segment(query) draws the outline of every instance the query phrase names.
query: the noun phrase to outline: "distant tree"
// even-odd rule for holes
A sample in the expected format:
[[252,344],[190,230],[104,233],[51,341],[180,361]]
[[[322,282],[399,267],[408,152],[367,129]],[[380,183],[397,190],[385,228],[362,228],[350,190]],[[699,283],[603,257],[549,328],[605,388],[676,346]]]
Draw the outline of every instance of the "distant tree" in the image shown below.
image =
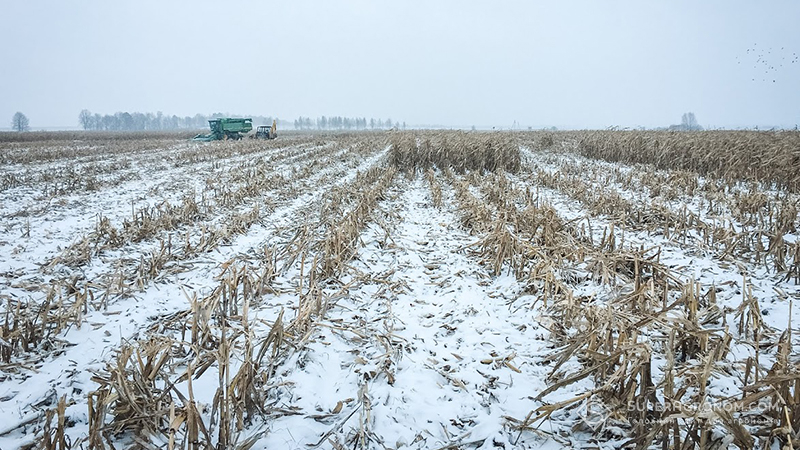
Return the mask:
[[119,119],[118,121],[121,129],[125,130],[130,131],[135,129],[135,123],[132,115],[128,112],[124,112],[119,115]]
[[83,109],[79,114],[79,122],[84,130],[89,130],[93,128],[93,116],[91,112],[87,109]]
[[102,119],[102,125],[103,129],[109,131],[118,129],[118,121],[116,116],[110,115],[104,115]]
[[19,132],[24,132],[29,130],[29,119],[21,112],[16,112],[13,117],[11,125],[13,130]]
[[156,123],[156,117],[153,113],[147,112],[149,113],[145,113],[145,129],[150,130],[154,130],[158,129]]
[[682,115],[681,126],[682,129],[688,131],[698,131],[703,129],[699,124],[693,112],[689,112]]
[[143,130],[146,128],[147,118],[145,114],[139,112],[135,112],[131,114],[132,120],[132,126],[134,130]]

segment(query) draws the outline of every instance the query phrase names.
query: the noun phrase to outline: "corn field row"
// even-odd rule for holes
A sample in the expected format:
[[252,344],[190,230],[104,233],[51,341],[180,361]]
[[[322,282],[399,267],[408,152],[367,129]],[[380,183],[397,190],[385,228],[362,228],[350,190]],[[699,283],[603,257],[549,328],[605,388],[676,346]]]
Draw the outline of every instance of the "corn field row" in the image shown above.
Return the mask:
[[[10,251],[0,261],[0,299],[5,320],[0,326],[0,409],[10,420],[0,428],[0,448],[55,449],[456,448],[793,448],[800,444],[800,392],[794,300],[800,298],[797,175],[791,160],[796,133],[740,133],[570,132],[486,133],[446,131],[390,132],[385,133],[298,135],[267,142],[189,144],[162,136],[157,140],[38,141],[7,144],[5,181],[0,197],[11,224],[0,244]],[[73,181],[91,172],[100,182]],[[86,215],[105,192],[108,202]]]

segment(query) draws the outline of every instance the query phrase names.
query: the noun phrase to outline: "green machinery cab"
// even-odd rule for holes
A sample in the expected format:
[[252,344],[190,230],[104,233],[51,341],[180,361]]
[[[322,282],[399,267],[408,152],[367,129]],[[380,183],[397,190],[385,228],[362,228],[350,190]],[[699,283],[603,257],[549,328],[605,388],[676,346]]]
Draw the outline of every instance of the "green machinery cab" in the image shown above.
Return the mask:
[[192,139],[198,141],[202,141],[225,140],[229,139],[238,140],[253,129],[251,118],[220,118],[218,119],[209,120],[209,124],[211,132],[208,134],[199,134]]

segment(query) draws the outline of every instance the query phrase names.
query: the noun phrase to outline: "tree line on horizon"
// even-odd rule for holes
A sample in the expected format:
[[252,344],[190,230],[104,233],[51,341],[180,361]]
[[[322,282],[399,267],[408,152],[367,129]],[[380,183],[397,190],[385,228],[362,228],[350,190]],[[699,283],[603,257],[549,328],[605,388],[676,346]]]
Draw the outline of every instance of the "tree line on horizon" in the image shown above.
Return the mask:
[[338,116],[330,116],[332,117],[320,116],[313,120],[309,117],[301,116],[294,120],[294,128],[298,130],[308,130],[312,129],[327,130],[331,130],[335,129],[342,130],[360,130],[371,129],[406,128],[406,122],[393,122],[391,118],[385,120],[372,118],[368,120],[363,117],[359,118],[357,117],[353,118]]
[[[203,129],[208,127],[208,120],[232,116],[228,114],[216,113],[210,115],[198,114],[191,116],[166,115],[161,112],[154,113],[126,112],[118,112],[114,114],[107,114],[103,115],[84,109],[79,114],[79,125],[85,130],[110,131],[137,131],[191,129]],[[254,125],[263,124],[272,124],[273,118],[268,116],[245,116],[253,119]]]
[[[119,112],[103,115],[84,109],[79,114],[78,118],[80,126],[85,130],[108,131],[147,131],[207,128],[209,120],[226,117],[248,117],[253,119],[254,125],[271,125],[274,118],[269,116],[244,116],[216,113],[210,115],[198,114],[191,116],[166,115],[159,111],[155,113],[125,112]],[[301,116],[293,122],[294,129],[301,130],[317,129],[322,130],[359,130],[372,129],[405,128],[406,124],[398,121],[359,117],[354,118],[338,116],[321,116],[315,119]],[[288,126],[287,122],[279,121],[279,125]]]
[[[220,113],[208,115],[198,114],[191,116],[164,115],[161,111],[156,113],[122,112],[102,115],[85,109],[79,113],[79,124],[84,130],[117,131],[171,130],[184,129],[205,129],[209,120],[226,117],[244,117]],[[406,129],[406,122],[379,119],[353,118],[338,116],[321,116],[313,120],[309,117],[301,116],[293,121],[294,129],[301,130],[352,130],[401,128]],[[693,111],[682,115],[680,124],[656,128],[654,130],[683,131],[700,131],[704,129],[699,123]],[[16,112],[11,120],[12,130],[19,132],[29,131],[30,127],[29,119],[21,112]],[[253,119],[254,125],[270,125],[274,121],[272,116],[245,116]],[[288,127],[290,123],[277,119],[279,127]]]

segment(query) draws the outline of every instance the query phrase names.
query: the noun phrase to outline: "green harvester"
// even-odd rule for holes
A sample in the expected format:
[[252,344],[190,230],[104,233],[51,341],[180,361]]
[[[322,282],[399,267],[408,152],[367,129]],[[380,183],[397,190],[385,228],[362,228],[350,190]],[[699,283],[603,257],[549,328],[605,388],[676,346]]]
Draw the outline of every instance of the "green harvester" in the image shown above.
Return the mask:
[[226,140],[230,139],[234,140],[238,140],[242,139],[243,135],[249,132],[253,129],[251,118],[218,118],[220,119],[209,120],[209,124],[211,132],[208,134],[199,134],[192,139],[195,141],[203,141]]

